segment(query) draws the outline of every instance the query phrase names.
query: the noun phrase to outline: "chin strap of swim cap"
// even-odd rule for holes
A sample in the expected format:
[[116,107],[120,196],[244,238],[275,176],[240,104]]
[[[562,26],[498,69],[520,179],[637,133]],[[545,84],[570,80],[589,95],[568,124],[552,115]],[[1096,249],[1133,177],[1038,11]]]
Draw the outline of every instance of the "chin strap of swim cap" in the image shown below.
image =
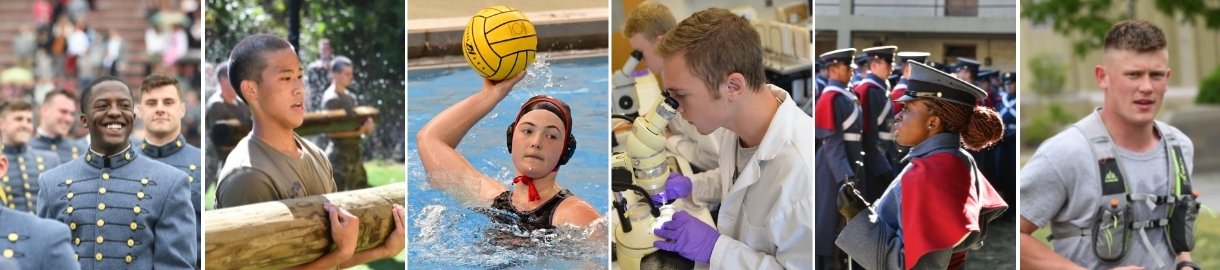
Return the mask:
[[529,194],[529,201],[533,201],[541,199],[535,186],[533,182],[534,179],[524,175],[514,177],[513,184],[522,183],[526,184],[528,186]]
[[[519,183],[523,183],[527,185],[529,190],[529,201],[541,200],[541,198],[533,182],[536,179],[523,175],[513,178],[513,184]],[[553,172],[558,172],[558,166],[551,171]]]

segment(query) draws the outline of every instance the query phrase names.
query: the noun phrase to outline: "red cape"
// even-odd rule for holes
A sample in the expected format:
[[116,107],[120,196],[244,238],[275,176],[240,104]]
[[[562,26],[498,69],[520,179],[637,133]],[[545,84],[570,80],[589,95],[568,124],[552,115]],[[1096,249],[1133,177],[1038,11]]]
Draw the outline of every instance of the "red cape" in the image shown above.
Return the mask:
[[[935,153],[924,158],[912,159],[910,168],[901,177],[901,209],[902,213],[903,241],[905,245],[905,264],[907,269],[913,268],[922,256],[934,251],[951,248],[969,233],[980,231],[980,222],[989,222],[979,218],[980,210],[1007,206],[1005,202],[985,179],[978,181],[970,181],[972,172],[962,159],[951,153]],[[980,183],[979,194],[975,193],[975,182]]]
[[896,115],[903,110],[904,103],[896,102],[896,100],[902,97],[905,93],[906,87],[902,88],[896,88],[891,92],[890,96],[890,100],[893,104],[893,113]]
[[834,116],[833,100],[836,96],[842,94],[836,91],[824,91],[824,92],[815,107],[815,127],[819,129],[823,129],[837,132],[839,130],[838,125],[841,123],[836,123]]
[[869,93],[868,88],[874,86],[880,88],[882,87],[868,80],[863,80],[853,88],[853,92],[858,96],[861,104],[861,113],[863,117],[863,125],[862,132],[869,132],[875,126],[872,122],[871,112],[869,110],[869,106],[862,105],[869,103],[868,95]]

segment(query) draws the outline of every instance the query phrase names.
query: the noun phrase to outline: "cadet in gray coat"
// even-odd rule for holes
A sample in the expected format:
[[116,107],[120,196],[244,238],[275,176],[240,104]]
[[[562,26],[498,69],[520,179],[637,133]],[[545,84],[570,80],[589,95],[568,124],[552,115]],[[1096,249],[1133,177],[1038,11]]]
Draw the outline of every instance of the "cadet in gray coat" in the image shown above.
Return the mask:
[[[0,269],[79,269],[79,265],[74,259],[73,252],[69,239],[69,229],[61,223],[39,218],[33,215],[0,207],[0,237],[8,241],[0,241]],[[6,170],[9,165],[7,157],[0,156],[0,170]],[[7,198],[0,198],[0,201],[7,201]]]
[[190,201],[189,176],[181,171],[145,156],[131,146],[129,139],[135,119],[135,101],[129,89],[120,79],[107,76],[94,81],[82,90],[81,103],[83,114],[80,118],[81,124],[90,130],[90,148],[83,158],[79,158],[47,172],[38,181],[44,187],[39,194],[38,211],[40,217],[54,219],[68,225],[78,261],[84,269],[192,269],[199,255],[194,209]]
[[33,214],[39,187],[37,179],[44,171],[58,165],[59,161],[55,153],[34,150],[27,144],[33,133],[31,103],[21,98],[0,101],[0,139],[4,143],[0,145],[0,150],[13,164],[7,168],[4,176],[0,178],[0,183],[3,187],[3,195],[7,201],[4,205],[9,208]]
[[201,175],[202,167],[202,152],[197,148],[187,143],[182,135],[182,119],[186,112],[186,108],[182,100],[182,92],[179,88],[179,83],[175,76],[159,73],[146,76],[139,91],[139,115],[145,124],[146,135],[144,140],[139,144],[140,152],[153,159],[180,170],[188,175],[188,181],[191,194],[191,200],[196,218],[196,230],[202,234],[200,226],[202,209],[200,203],[201,199],[200,192],[202,185]]
[[77,98],[75,94],[59,88],[46,94],[43,103],[39,106],[38,125],[34,138],[27,143],[36,150],[56,152],[61,163],[65,163],[82,155],[86,146],[66,137],[69,133],[76,118],[78,107],[75,103]]

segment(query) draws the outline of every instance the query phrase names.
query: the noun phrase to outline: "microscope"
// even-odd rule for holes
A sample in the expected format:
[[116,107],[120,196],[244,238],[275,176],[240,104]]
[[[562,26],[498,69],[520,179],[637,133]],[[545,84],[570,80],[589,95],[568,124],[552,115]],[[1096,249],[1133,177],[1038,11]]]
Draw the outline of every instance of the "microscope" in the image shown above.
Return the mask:
[[662,193],[671,170],[669,159],[665,153],[665,127],[676,113],[677,101],[668,97],[667,93],[662,93],[663,100],[656,102],[655,110],[637,117],[632,123],[631,131],[624,142],[626,152],[615,153],[611,158],[612,172],[612,181],[611,188],[614,208],[617,213],[617,223],[614,229],[614,238],[617,263],[620,268],[631,270],[638,269],[644,257],[657,251],[652,243],[663,240],[653,234],[653,230],[670,220],[677,210],[671,205],[655,206],[667,202],[653,203],[651,195]]
[[615,114],[625,115],[630,117],[634,117],[638,115],[639,107],[635,99],[636,95],[635,90],[636,81],[632,74],[641,59],[642,61],[643,54],[639,51],[635,50],[630,55],[623,67],[623,68],[613,73],[611,81],[614,87],[612,91],[614,106],[611,111]]

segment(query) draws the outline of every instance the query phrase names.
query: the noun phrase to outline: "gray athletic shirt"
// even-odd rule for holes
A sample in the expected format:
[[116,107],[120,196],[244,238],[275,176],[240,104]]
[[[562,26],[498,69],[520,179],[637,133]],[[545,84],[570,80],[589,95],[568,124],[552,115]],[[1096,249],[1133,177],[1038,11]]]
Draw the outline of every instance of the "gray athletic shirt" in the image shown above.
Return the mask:
[[[1099,204],[1101,193],[1098,164],[1085,137],[1078,129],[1069,127],[1039,146],[1034,155],[1021,170],[1020,185],[1021,189],[1020,208],[1021,216],[1040,228],[1046,226],[1086,228],[1091,224]],[[1129,192],[1164,195],[1169,193],[1168,166],[1164,137],[1153,150],[1143,153],[1137,153],[1116,147]],[[1134,265],[1157,270],[1157,262],[1143,245],[1138,230],[1133,230],[1128,254],[1122,261],[1114,263],[1103,262],[1094,255],[1091,244],[1091,236],[1056,239],[1051,243],[1055,252],[1083,267],[1090,269],[1109,269],[1114,267]],[[1153,248],[1165,263],[1164,269],[1172,269],[1176,264],[1176,254],[1171,256],[1163,227],[1145,230]],[[1170,126],[1170,130],[1180,142],[1188,173],[1193,172],[1193,143],[1179,130]],[[1145,202],[1133,204],[1137,217],[1151,218],[1163,218],[1168,208],[1162,205],[1150,214]]]

